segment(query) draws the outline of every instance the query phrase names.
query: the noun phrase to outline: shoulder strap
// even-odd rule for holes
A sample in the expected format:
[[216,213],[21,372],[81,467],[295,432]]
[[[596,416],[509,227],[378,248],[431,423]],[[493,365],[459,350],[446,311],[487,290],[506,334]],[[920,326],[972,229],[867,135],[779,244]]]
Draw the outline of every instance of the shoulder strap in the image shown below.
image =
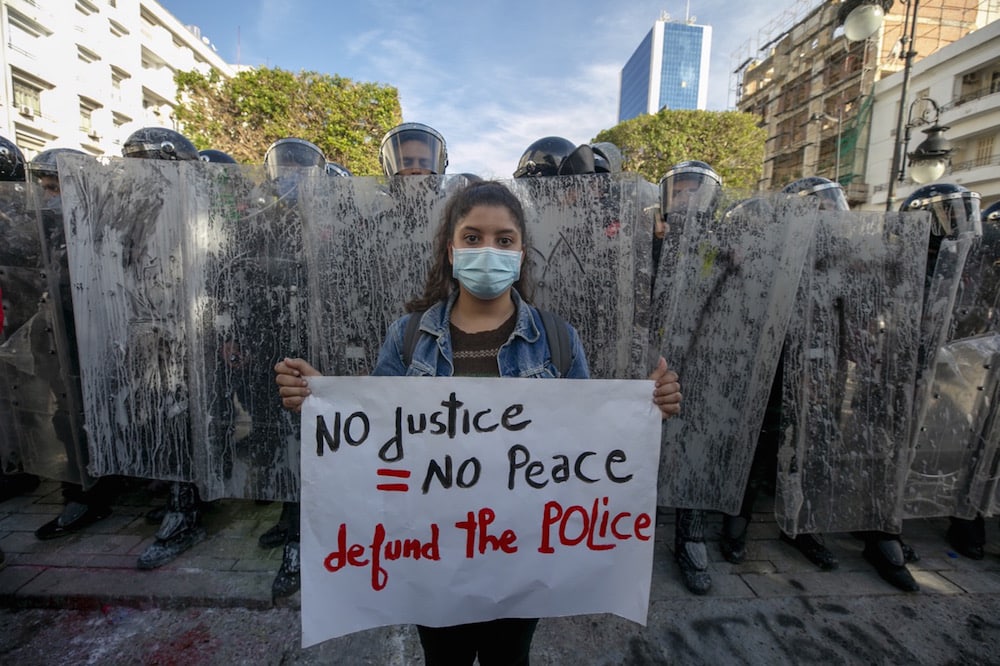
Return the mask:
[[537,308],[545,331],[552,361],[561,376],[565,377],[569,371],[571,363],[571,348],[568,325],[561,317],[547,310]]
[[404,332],[402,353],[403,357],[404,367],[409,368],[412,361],[413,353],[419,332],[420,324],[424,311],[419,311],[411,314],[407,322]]

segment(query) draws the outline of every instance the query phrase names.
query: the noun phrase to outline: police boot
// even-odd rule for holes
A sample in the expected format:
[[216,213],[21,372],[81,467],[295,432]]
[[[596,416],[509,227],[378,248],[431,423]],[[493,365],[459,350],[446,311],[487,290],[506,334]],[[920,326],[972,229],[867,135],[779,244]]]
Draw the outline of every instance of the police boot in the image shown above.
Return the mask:
[[269,549],[281,546],[286,543],[289,535],[289,522],[292,516],[292,513],[290,505],[295,503],[284,502],[281,513],[277,523],[260,535],[258,539],[258,546],[263,549]]
[[895,536],[876,533],[866,539],[863,555],[868,562],[873,565],[880,576],[886,581],[901,590],[909,592],[919,592],[919,586],[905,565],[906,560],[903,552],[901,540]]
[[170,562],[205,538],[206,532],[200,524],[200,510],[197,489],[193,484],[174,481],[171,485],[167,509],[156,535],[156,540],[138,557],[137,568],[145,570],[157,568]]
[[683,509],[676,509],[675,545],[675,558],[679,566],[685,584],[691,593],[702,595],[707,593],[711,587],[711,578],[708,572],[708,558],[706,546],[704,542],[704,522],[705,512],[701,510]]
[[300,544],[297,540],[290,540],[285,544],[280,568],[272,584],[272,600],[290,596],[300,589]]
[[971,559],[980,560],[984,558],[985,535],[985,522],[982,515],[978,515],[973,519],[963,519],[951,517],[946,537],[948,542],[955,551],[962,555]]
[[48,540],[67,535],[105,518],[111,514],[111,508],[105,505],[89,504],[73,501],[69,501],[65,505],[59,516],[39,527],[35,532],[36,538],[40,540]]
[[744,516],[723,514],[722,529],[720,537],[720,550],[724,558],[729,562],[735,564],[741,564],[746,558],[746,541],[748,521]]
[[780,530],[780,540],[793,546],[811,562],[823,570],[832,570],[838,567],[838,560],[826,546],[821,535],[805,534],[800,534],[795,537],[792,537]]

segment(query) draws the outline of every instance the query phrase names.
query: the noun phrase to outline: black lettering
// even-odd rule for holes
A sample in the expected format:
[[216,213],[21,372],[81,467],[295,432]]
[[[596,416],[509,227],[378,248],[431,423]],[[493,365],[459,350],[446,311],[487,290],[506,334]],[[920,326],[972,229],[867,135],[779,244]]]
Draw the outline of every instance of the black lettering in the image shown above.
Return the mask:
[[[357,446],[361,444],[366,440],[370,430],[370,423],[368,417],[364,412],[359,411],[351,414],[344,422],[344,439],[347,444],[353,446]],[[352,433],[353,429],[352,426],[354,422],[360,420],[362,427],[362,432],[360,437],[354,437]]]
[[595,452],[588,451],[580,454],[575,463],[574,470],[575,474],[579,479],[588,483],[593,483],[598,480],[586,476],[581,469],[585,458],[595,455]]
[[441,421],[442,412],[435,412],[431,414],[430,420],[432,427],[429,434],[439,435],[445,433],[447,430],[447,425]]
[[491,432],[499,427],[499,424],[495,423],[493,425],[485,427],[479,424],[482,417],[491,413],[492,409],[487,409],[476,413],[473,419],[473,425],[477,432]]
[[612,465],[627,461],[626,454],[621,449],[615,449],[609,453],[606,459],[605,468],[608,479],[616,483],[624,483],[629,481],[633,478],[633,474],[629,474],[624,476],[617,476],[612,469]]
[[[513,491],[516,471],[527,464],[530,457],[526,448],[522,445],[516,444],[508,450],[509,473],[508,474],[508,489]],[[523,456],[523,460],[518,459]]]
[[552,478],[557,483],[561,483],[567,481],[570,477],[570,467],[568,457],[560,454],[553,457],[557,462],[552,471]]
[[510,431],[518,431],[523,429],[531,423],[531,419],[526,420],[519,423],[512,423],[511,419],[520,415],[524,410],[523,404],[514,404],[507,407],[502,415],[501,422],[504,428]]
[[450,439],[454,439],[456,433],[457,411],[464,403],[458,400],[455,392],[452,392],[448,400],[441,402],[441,405],[447,409],[448,413],[448,435]]
[[323,415],[317,415],[316,430],[316,455],[321,458],[324,454],[324,443],[332,452],[336,452],[339,448],[339,433],[340,429],[339,424],[340,416],[339,412],[335,414],[335,425],[333,434],[330,433]]
[[411,414],[407,416],[409,434],[418,434],[423,432],[427,426],[427,418],[425,414],[418,414],[419,422],[419,426],[415,425],[414,420],[414,415]]
[[436,478],[441,487],[447,489],[453,485],[453,463],[450,455],[445,455],[445,467],[443,471],[437,461],[432,459],[428,467],[427,473],[421,487],[423,494],[427,494],[431,483],[432,479]]
[[403,458],[402,434],[402,407],[396,407],[395,416],[395,434],[381,446],[378,454],[380,459],[386,462],[395,462]]
[[[481,472],[481,463],[475,457],[465,460],[459,467],[457,477],[457,485],[461,488],[468,488],[474,486],[479,480]],[[471,474],[471,478],[467,478],[466,470],[470,469],[470,465],[472,470]]]

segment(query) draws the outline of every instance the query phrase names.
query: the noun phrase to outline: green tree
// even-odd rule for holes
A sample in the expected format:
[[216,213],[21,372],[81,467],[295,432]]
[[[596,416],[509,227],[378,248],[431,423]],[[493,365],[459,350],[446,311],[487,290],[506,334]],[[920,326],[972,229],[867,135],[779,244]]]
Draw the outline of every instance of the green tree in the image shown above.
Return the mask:
[[710,164],[721,177],[726,188],[744,191],[754,190],[762,173],[766,135],[765,130],[756,126],[759,117],[750,114],[732,111],[721,112],[688,110],[664,110],[652,115],[643,115],[623,122],[610,129],[601,131],[594,140],[612,142],[621,148],[624,156],[624,169],[643,175],[650,182],[657,183],[673,164],[686,160],[699,160]]
[[397,88],[376,83],[358,82],[339,76],[304,71],[297,74],[277,68],[257,68],[242,71],[232,78],[222,78],[215,70],[206,75],[197,71],[179,72],[175,75],[178,90],[175,114],[183,131],[200,149],[211,148],[225,151],[242,163],[262,163],[267,146],[281,138],[295,137],[313,142],[323,150],[328,160],[340,163],[357,175],[375,175],[383,173],[378,161],[379,141],[386,131],[402,121]]

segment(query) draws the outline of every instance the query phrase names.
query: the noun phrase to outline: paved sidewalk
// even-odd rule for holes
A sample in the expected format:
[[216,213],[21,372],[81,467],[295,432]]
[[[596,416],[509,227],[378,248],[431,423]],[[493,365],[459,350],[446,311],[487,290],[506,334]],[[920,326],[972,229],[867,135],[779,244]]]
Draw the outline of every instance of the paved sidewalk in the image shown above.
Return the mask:
[[[533,662],[559,664],[570,658],[584,663],[715,663],[732,661],[762,663],[900,663],[1000,663],[1000,532],[995,518],[987,522],[987,557],[975,562],[951,553],[943,537],[948,522],[943,519],[907,521],[904,535],[922,557],[909,567],[922,587],[921,594],[901,593],[882,581],[861,556],[861,542],[848,535],[828,536],[828,544],[841,560],[839,570],[823,573],[778,539],[776,526],[764,507],[750,527],[749,560],[739,566],[724,562],[718,552],[719,519],[713,517],[708,529],[713,589],[706,597],[691,596],[682,585],[672,558],[673,512],[663,515],[657,533],[649,619],[646,628],[607,615],[552,619],[542,622],[533,652]],[[256,538],[278,518],[281,503],[262,505],[249,501],[224,500],[212,504],[204,515],[209,537],[166,567],[152,571],[137,571],[134,563],[158,528],[145,522],[144,512],[164,501],[140,486],[122,497],[111,516],[74,535],[41,543],[32,532],[59,512],[62,504],[58,483],[44,482],[35,492],[0,503],[0,546],[7,555],[7,567],[0,572],[0,608],[102,610],[154,609],[165,612],[228,608],[245,628],[251,619],[280,618],[292,645],[296,640],[299,594],[273,605],[269,587],[280,562],[281,549],[260,550]],[[411,663],[420,650],[413,630],[405,627],[374,630],[295,653],[297,663],[323,663],[332,653],[345,663]],[[272,663],[264,657],[245,663]]]

